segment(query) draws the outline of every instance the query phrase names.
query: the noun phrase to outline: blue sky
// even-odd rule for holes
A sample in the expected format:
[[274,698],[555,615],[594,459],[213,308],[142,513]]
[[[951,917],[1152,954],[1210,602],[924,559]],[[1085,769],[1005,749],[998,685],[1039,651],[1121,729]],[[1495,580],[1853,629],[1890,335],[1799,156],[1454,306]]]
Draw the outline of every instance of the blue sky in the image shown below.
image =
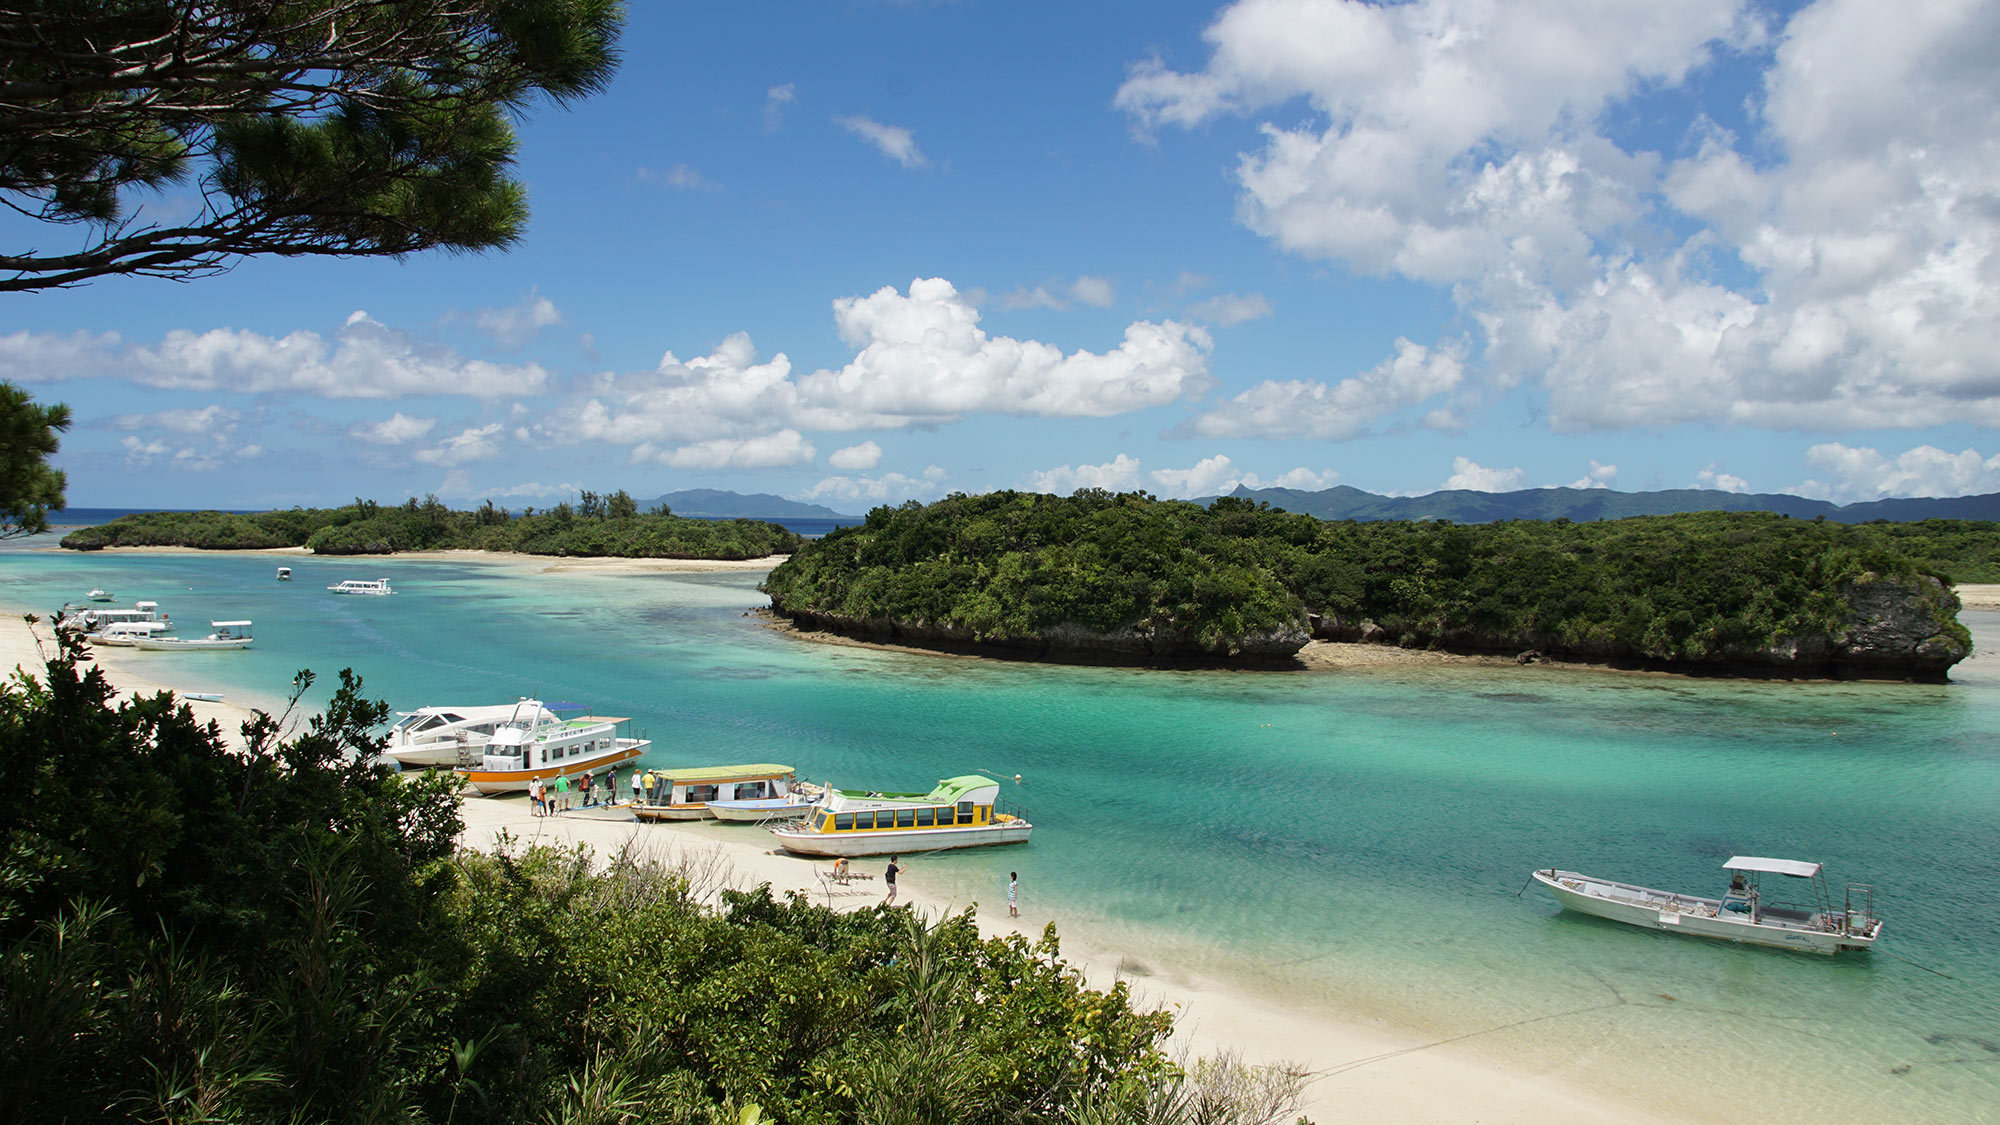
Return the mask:
[[[0,299],[0,376],[76,412],[61,453],[73,506],[284,506],[435,493],[453,503],[547,504],[586,488],[648,497],[695,486],[772,492],[849,512],[957,491],[1098,486],[1183,497],[1272,484],[1401,493],[1562,485],[1788,491],[1844,500],[2000,490],[2000,3],[1844,0],[1778,6],[1729,0],[1423,0],[1387,7],[1332,0],[1125,4],[812,2],[634,6],[610,92],[522,123],[520,168],[535,214],[525,241],[509,254],[381,260],[258,260],[191,284],[132,278]],[[0,237],[50,250],[71,236],[11,220]],[[187,203],[169,193],[145,204],[166,216]]]

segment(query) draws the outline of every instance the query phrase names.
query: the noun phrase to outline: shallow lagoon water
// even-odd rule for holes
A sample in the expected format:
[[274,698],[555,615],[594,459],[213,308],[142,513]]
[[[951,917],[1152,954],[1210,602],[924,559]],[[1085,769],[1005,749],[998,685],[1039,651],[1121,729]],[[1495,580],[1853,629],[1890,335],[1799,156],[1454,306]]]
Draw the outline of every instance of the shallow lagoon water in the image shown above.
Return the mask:
[[[248,653],[159,654],[163,683],[280,699],[299,668],[317,671],[316,704],[344,666],[394,708],[539,696],[633,718],[659,766],[777,760],[839,785],[919,790],[939,777],[976,770],[1022,782],[1005,788],[1039,826],[1027,847],[922,857],[912,875],[960,902],[998,903],[1013,869],[1033,910],[1051,910],[1078,948],[1124,950],[1131,973],[1220,979],[1299,1008],[1358,1016],[1427,1040],[1457,1039],[1527,1071],[1553,1073],[1679,1114],[1709,1120],[1803,1121],[1869,1114],[1919,1121],[2000,1121],[2000,656],[2000,614],[1965,613],[1982,650],[1947,685],[1746,683],[1535,668],[1405,667],[1342,673],[1180,673],[1012,664],[809,644],[774,633],[744,612],[763,603],[754,573],[601,575],[506,563],[53,552],[42,539],[0,549],[0,605],[49,608],[94,586],[160,601],[186,630],[213,617],[254,618],[260,643]],[[1563,914],[1540,889],[1516,895],[1531,868],[1556,865],[1698,894],[1720,891],[1720,863],[1735,852],[1824,860],[1832,883],[1873,883],[1888,928],[1877,952],[1830,959],[1714,944]],[[399,593],[389,598],[336,598],[323,587],[342,578],[389,576]],[[272,580],[279,561],[294,567],[293,583]]]

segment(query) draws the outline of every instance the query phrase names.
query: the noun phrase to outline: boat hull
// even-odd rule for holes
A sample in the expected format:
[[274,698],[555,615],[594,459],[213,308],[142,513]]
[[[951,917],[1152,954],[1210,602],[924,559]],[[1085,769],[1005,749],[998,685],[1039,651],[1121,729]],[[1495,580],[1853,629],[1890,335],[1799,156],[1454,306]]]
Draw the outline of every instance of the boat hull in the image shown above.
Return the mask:
[[135,638],[131,643],[131,647],[152,651],[224,651],[246,649],[253,644],[253,638],[245,638],[221,640],[157,638]]
[[633,814],[639,820],[652,822],[665,821],[693,821],[711,818],[711,814],[707,805],[696,803],[668,805],[635,803],[631,806]]
[[590,771],[621,763],[641,755],[650,742],[643,740],[622,740],[618,749],[592,757],[563,762],[560,766],[513,770],[457,769],[467,782],[482,795],[525,791],[532,780],[552,781],[559,777],[574,777]]
[[1533,878],[1547,888],[1565,909],[1634,926],[1719,940],[1829,955],[1845,950],[1870,948],[1880,930],[1877,922],[1868,934],[1845,933],[1830,924],[1820,928],[1752,922],[1748,915],[1719,909],[1719,902],[1581,876],[1576,872],[1544,870],[1534,871]]
[[717,820],[740,823],[762,823],[776,819],[790,819],[802,816],[816,806],[813,802],[772,799],[710,802],[707,807]]
[[802,855],[832,857],[853,857],[900,854],[1027,842],[1033,826],[1018,820],[1005,823],[960,827],[823,833],[775,828],[769,829],[784,850]]

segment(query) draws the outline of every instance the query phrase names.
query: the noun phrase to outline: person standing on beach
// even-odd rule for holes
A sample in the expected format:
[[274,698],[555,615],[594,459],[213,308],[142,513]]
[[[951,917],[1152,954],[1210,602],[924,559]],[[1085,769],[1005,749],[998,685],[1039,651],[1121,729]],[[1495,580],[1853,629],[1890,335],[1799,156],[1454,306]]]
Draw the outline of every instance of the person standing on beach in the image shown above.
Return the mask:
[[884,878],[887,888],[887,892],[882,903],[883,906],[893,905],[897,895],[897,876],[900,869],[897,861],[897,857],[892,854],[885,871]]
[[581,803],[582,807],[589,807],[593,802],[595,781],[594,772],[586,770],[582,776],[582,798]]
[[544,788],[540,778],[532,778],[527,789],[531,805],[531,815],[537,817],[544,815],[543,810]]
[[1010,917],[1019,917],[1018,902],[1018,872],[1010,872],[1010,877],[1007,894]]
[[567,775],[559,775],[555,784],[555,810],[558,815],[567,809],[569,800],[570,784]]

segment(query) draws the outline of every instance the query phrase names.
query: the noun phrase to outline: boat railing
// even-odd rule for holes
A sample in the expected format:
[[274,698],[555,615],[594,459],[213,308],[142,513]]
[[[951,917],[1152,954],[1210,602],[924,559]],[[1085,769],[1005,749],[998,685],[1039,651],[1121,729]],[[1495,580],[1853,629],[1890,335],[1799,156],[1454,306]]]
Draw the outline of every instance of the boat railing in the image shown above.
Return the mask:
[[1024,821],[1031,821],[1027,808],[1013,801],[996,797],[993,808],[996,817],[1003,814],[1012,816]]

